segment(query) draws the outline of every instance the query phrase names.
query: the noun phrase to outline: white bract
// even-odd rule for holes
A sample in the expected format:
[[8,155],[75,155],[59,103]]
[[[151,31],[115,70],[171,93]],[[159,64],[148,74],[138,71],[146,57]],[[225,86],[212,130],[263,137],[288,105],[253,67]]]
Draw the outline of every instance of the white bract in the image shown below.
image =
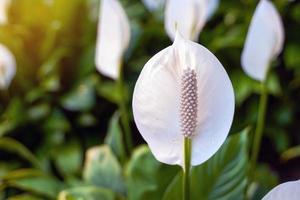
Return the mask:
[[185,38],[196,41],[206,22],[212,15],[215,11],[219,4],[219,0],[183,0],[185,1],[179,0],[169,0],[166,2],[165,17],[165,28],[168,35],[173,41],[176,33],[176,27],[182,34]]
[[284,30],[282,21],[279,14],[273,4],[268,0],[261,0],[258,5],[255,12],[250,25],[244,48],[242,54],[242,66],[245,72],[251,77],[259,81],[264,81],[272,60],[277,57],[282,50],[284,41]]
[[7,12],[9,5],[11,1],[12,0],[0,0],[0,24],[4,24],[7,23]]
[[16,62],[15,58],[11,52],[4,46],[0,44],[0,89],[7,89],[16,73]]
[[122,60],[123,55],[129,44],[130,38],[130,28],[129,21],[123,8],[118,0],[102,0],[100,10],[98,30],[96,52],[96,66],[99,72],[106,76],[111,77],[109,78],[117,79],[119,75],[119,71],[121,66]]
[[219,5],[220,1],[218,0],[207,0],[208,4],[208,9],[207,18],[210,19],[217,9]]
[[268,193],[262,200],[299,200],[300,194],[300,180],[296,181],[293,181],[284,183],[277,186]]
[[145,5],[148,10],[153,11],[157,10],[163,7],[165,3],[166,0],[142,0],[143,4]]
[[183,166],[184,160],[183,148],[184,144],[184,135],[192,139],[192,154],[191,165],[198,165],[206,161],[218,150],[225,140],[228,134],[232,122],[234,111],[234,95],[231,82],[227,74],[222,65],[214,55],[204,47],[194,42],[184,39],[178,32],[173,45],[159,52],[146,63],[137,81],[134,91],[132,104],[134,117],[137,127],[141,134],[148,144],[156,159],[164,163],[173,165],[177,164]]

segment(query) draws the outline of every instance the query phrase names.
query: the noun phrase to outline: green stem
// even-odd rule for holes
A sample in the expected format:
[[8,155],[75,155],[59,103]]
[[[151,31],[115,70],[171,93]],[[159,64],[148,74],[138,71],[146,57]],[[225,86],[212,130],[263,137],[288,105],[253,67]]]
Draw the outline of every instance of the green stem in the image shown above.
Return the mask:
[[118,104],[120,110],[121,116],[121,122],[124,129],[124,136],[125,142],[129,155],[131,154],[133,146],[132,144],[131,131],[130,126],[130,122],[128,114],[127,107],[126,109],[127,100],[124,88],[123,74],[122,65],[120,68],[118,82],[117,82],[120,95],[121,99],[120,97]]
[[183,178],[183,200],[190,200],[190,177],[191,159],[191,139],[185,137],[184,142],[184,161]]
[[257,121],[256,128],[253,139],[251,156],[250,161],[250,166],[248,179],[248,183],[246,189],[246,193],[248,190],[250,185],[254,178],[254,174],[257,162],[258,156],[260,149],[263,132],[265,123],[265,118],[267,105],[268,97],[267,83],[268,75],[264,82],[261,83],[262,90],[261,93],[259,105],[258,116]]

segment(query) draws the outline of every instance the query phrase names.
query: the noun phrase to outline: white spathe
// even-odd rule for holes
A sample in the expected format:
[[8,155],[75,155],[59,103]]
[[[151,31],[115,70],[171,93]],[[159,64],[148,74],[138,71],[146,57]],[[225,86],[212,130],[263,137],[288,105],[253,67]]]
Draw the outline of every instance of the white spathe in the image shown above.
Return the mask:
[[2,24],[6,24],[7,22],[7,11],[9,6],[11,2],[11,0],[0,0],[0,25]]
[[251,22],[242,55],[241,63],[244,70],[249,76],[256,80],[260,81],[264,81],[272,60],[275,59],[282,50],[284,42],[284,29],[282,21],[278,12],[272,3],[268,0],[261,0],[258,5],[255,12]]
[[151,11],[155,11],[161,8],[163,8],[164,5],[166,0],[142,0],[143,4],[145,5],[147,9]]
[[272,189],[262,200],[299,200],[300,194],[300,180],[296,181],[292,181],[281,184]]
[[200,33],[202,30],[206,22],[213,14],[217,8],[219,4],[219,0],[183,0],[185,1],[179,0],[169,0],[166,2],[165,15],[165,29],[169,37],[174,40],[176,33],[176,27],[180,31],[185,38],[195,41],[197,41]]
[[12,80],[15,75],[16,71],[16,61],[14,56],[8,48],[1,44],[0,45],[0,89],[7,89],[9,86]]
[[198,108],[196,128],[196,132],[192,139],[192,156],[191,163],[193,166],[198,165],[206,161],[218,150],[225,140],[228,134],[233,119],[234,109],[234,95],[231,82],[223,66],[211,52],[201,45],[191,41],[183,39],[178,32],[175,41],[173,45],[159,52],[146,63],[137,81],[134,91],[132,104],[134,117],[135,122],[139,131],[149,146],[156,159],[164,163],[173,165],[177,164],[183,166],[184,160],[183,152],[184,138],[181,132],[180,117],[181,77],[184,69],[188,68],[195,69],[197,76],[198,94]]
[[206,1],[202,0],[184,0],[186,1],[178,0],[168,0],[166,4],[165,13],[165,29],[170,39],[175,40],[176,30],[177,28],[185,38],[196,41],[197,40],[202,29],[205,24],[207,16],[207,5]]
[[119,76],[119,71],[121,66],[122,60],[123,55],[129,44],[130,38],[130,28],[129,21],[123,8],[118,0],[102,0],[100,6],[100,10],[98,30],[96,49],[96,67],[100,73],[113,79],[117,79]]
[[209,20],[216,11],[219,6],[220,2],[220,0],[207,0],[208,4],[208,10],[207,17]]

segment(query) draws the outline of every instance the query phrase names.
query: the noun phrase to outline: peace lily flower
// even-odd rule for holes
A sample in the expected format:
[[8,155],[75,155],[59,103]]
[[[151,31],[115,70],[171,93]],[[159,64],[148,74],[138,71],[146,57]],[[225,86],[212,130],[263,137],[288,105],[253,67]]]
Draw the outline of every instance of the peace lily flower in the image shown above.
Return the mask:
[[16,72],[16,62],[15,58],[11,52],[4,46],[0,44],[0,89],[7,89],[11,82]]
[[0,24],[5,24],[7,21],[7,10],[9,5],[11,1],[9,0],[1,0],[0,3]]
[[173,45],[159,52],[146,63],[137,81],[134,91],[132,104],[133,108],[134,119],[141,134],[149,146],[156,159],[164,163],[172,165],[184,165],[184,141],[187,137],[192,140],[191,157],[191,165],[198,165],[209,159],[220,147],[226,138],[232,123],[234,111],[234,95],[231,82],[227,74],[222,65],[214,55],[204,47],[191,41],[184,39],[178,32]]
[[176,29],[175,24],[177,24],[178,30],[182,33],[185,38],[196,41],[198,38],[200,33],[206,22],[212,15],[215,11],[219,4],[219,0],[184,0],[186,1],[178,0],[169,0],[166,2],[165,19],[165,28],[168,35],[173,41],[176,34]]
[[148,10],[153,11],[157,10],[163,7],[165,3],[166,0],[142,0],[143,4],[145,5]]
[[259,81],[265,81],[267,73],[271,61],[278,56],[278,54],[282,51],[284,40],[284,30],[282,21],[279,14],[274,6],[271,1],[267,0],[261,0],[258,5],[254,14],[253,18],[251,22],[244,49],[242,53],[242,65],[245,72],[251,77]]
[[262,200],[299,200],[300,194],[300,180],[296,181],[293,181],[284,183],[279,185],[270,191]]
[[119,75],[119,71],[121,66],[121,62],[123,55],[129,44],[130,38],[130,28],[129,21],[123,8],[118,0],[102,0],[101,5],[99,18],[98,33],[96,51],[96,64],[98,71],[104,75],[114,79],[117,79]]

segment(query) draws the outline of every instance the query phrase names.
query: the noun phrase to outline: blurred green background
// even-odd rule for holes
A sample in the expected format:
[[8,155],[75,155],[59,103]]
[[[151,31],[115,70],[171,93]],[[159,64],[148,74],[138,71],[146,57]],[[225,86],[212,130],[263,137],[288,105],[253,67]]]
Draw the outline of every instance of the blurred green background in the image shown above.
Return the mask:
[[[128,113],[130,114],[133,141],[136,147],[131,158],[125,150],[117,105],[121,97],[115,82],[102,76],[96,71],[94,61],[98,14],[99,0],[13,0],[8,12],[9,23],[0,27],[0,42],[6,45],[14,54],[17,60],[17,74],[7,91],[0,91],[0,199],[19,200],[52,199],[68,200],[79,199],[89,200],[98,199],[177,199],[168,194],[177,183],[179,167],[162,165],[154,159],[137,130],[132,119],[131,102],[132,91],[140,71],[148,59],[171,43],[164,30],[162,11],[150,13],[139,0],[120,0],[130,19],[132,34],[130,46],[125,56],[124,73]],[[276,0],[275,3],[283,17],[286,35],[285,49],[274,64],[268,84],[270,95],[265,132],[259,159],[260,163],[257,178],[254,199],[258,199],[277,183],[300,178],[300,134],[299,130],[300,118],[300,3],[283,0]],[[221,0],[220,6],[200,35],[199,42],[212,51],[224,65],[233,83],[236,97],[236,111],[231,134],[239,132],[247,127],[252,127],[256,122],[260,85],[246,76],[241,68],[240,57],[249,24],[257,2],[250,0]],[[222,149],[228,157],[221,157],[228,168],[222,171],[220,164],[214,164],[218,154],[207,163],[193,172],[206,182],[198,185],[199,191],[206,191],[202,198],[215,199],[223,193],[223,199],[240,199],[232,193],[242,192],[243,188],[236,189],[238,185],[245,185],[245,171],[250,134],[243,133],[231,137]],[[235,180],[230,191],[222,188],[222,175],[227,174],[226,170],[235,170],[230,168],[235,162],[242,166],[236,167],[237,173],[242,176]],[[214,173],[207,171],[211,165],[216,167]]]

